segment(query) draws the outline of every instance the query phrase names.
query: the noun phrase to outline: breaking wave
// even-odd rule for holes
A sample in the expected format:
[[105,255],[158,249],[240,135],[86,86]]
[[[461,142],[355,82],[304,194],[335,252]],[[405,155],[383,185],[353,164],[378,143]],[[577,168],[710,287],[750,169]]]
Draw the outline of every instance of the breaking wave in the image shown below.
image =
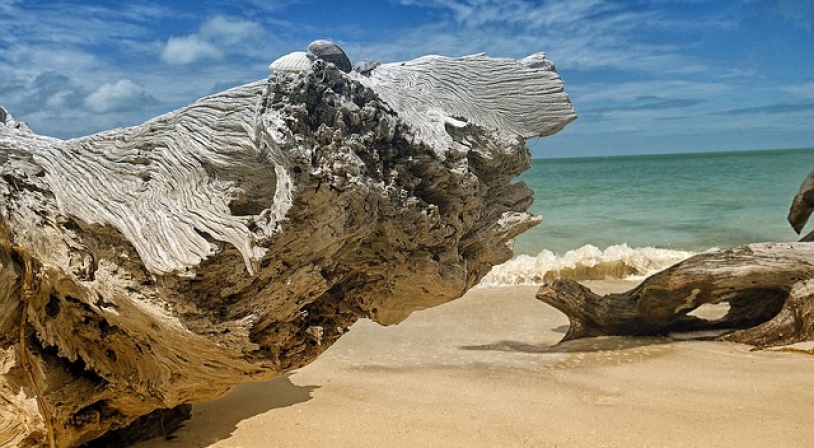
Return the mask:
[[559,278],[578,280],[632,279],[639,278],[658,272],[695,254],[694,252],[682,251],[650,247],[638,248],[630,248],[626,244],[609,246],[604,251],[590,244],[567,252],[561,256],[545,249],[538,256],[520,255],[501,265],[495,266],[480,284],[484,286],[509,285],[525,285],[540,284]]

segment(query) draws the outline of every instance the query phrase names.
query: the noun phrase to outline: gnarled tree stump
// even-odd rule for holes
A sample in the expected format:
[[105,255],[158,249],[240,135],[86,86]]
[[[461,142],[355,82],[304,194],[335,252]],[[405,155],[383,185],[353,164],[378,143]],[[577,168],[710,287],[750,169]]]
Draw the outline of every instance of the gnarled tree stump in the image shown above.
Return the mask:
[[459,58],[430,57],[377,67],[368,75],[346,74],[320,60],[304,73],[275,76],[220,93],[137,126],[66,141],[36,135],[5,113],[0,132],[0,446],[78,446],[160,410],[214,398],[239,383],[266,380],[311,362],[360,318],[368,317],[382,324],[398,323],[412,312],[459,298],[496,264],[511,257],[510,239],[540,221],[526,212],[532,201],[530,189],[511,180],[531,163],[523,139],[556,132],[576,117],[559,77],[540,54],[520,61],[474,56]]

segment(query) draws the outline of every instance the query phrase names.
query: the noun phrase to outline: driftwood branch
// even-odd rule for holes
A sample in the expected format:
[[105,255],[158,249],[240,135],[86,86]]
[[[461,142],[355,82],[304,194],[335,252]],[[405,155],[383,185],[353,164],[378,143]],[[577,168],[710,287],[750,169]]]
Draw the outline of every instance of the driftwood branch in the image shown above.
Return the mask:
[[[790,344],[814,338],[814,243],[760,243],[731,249],[700,254],[675,265],[646,279],[638,286],[627,292],[600,296],[574,281],[558,280],[540,288],[537,294],[538,299],[557,308],[568,316],[571,323],[564,340],[606,335],[649,335],[688,331],[715,330],[732,330],[719,337],[724,340],[740,342],[762,347]],[[719,319],[707,320],[689,314],[703,305],[728,303],[729,311]]]
[[[799,234],[801,233],[810,216],[814,210],[814,171],[812,171],[802,184],[799,191],[794,198],[788,216],[788,221],[794,230]],[[814,241],[814,230],[805,236],[800,241]]]
[[475,56],[460,58],[427,57],[401,64],[383,64],[364,77],[316,60],[304,73],[279,75],[205,98],[189,106],[140,125],[67,141],[36,135],[4,111],[0,128],[0,447],[49,445],[72,448],[137,421],[148,427],[164,420],[162,408],[188,414],[187,404],[215,398],[239,383],[269,379],[311,362],[363,316],[384,324],[398,323],[412,312],[459,298],[496,264],[511,257],[510,239],[540,221],[526,212],[532,201],[530,189],[511,180],[531,163],[523,138],[554,133],[576,118],[560,79],[541,54],[519,61]]

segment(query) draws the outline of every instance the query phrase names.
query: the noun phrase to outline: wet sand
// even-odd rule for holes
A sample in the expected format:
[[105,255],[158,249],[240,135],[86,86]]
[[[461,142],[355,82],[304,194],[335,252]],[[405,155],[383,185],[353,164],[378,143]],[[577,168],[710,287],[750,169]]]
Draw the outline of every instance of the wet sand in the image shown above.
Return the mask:
[[[407,447],[809,447],[814,433],[814,357],[805,354],[769,351],[753,352],[746,346],[720,342],[678,341],[666,338],[594,338],[555,346],[568,327],[566,317],[533,297],[537,287],[477,288],[455,302],[415,314],[398,326],[384,328],[367,321],[359,322],[315,363],[271,382],[241,386],[219,401],[194,406],[192,419],[170,441],[159,439],[139,444],[139,448]],[[596,292],[621,291],[634,284],[632,282],[587,282]]]

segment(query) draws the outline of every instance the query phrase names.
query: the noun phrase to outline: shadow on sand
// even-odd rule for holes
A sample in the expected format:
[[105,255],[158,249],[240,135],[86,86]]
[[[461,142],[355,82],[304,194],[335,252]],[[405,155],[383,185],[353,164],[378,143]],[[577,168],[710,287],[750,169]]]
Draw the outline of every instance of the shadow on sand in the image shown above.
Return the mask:
[[215,401],[193,405],[192,418],[184,426],[169,437],[153,439],[133,446],[133,448],[204,448],[230,437],[237,428],[238,424],[242,421],[273,410],[305,402],[312,398],[312,392],[321,386],[298,386],[291,382],[289,374],[270,381],[240,385],[223,397]]
[[674,340],[667,337],[635,337],[608,336],[604,337],[594,337],[559,343],[554,345],[538,345],[515,341],[500,341],[489,344],[458,347],[462,350],[483,351],[499,351],[529,353],[579,353],[621,350],[649,346],[668,344]]

